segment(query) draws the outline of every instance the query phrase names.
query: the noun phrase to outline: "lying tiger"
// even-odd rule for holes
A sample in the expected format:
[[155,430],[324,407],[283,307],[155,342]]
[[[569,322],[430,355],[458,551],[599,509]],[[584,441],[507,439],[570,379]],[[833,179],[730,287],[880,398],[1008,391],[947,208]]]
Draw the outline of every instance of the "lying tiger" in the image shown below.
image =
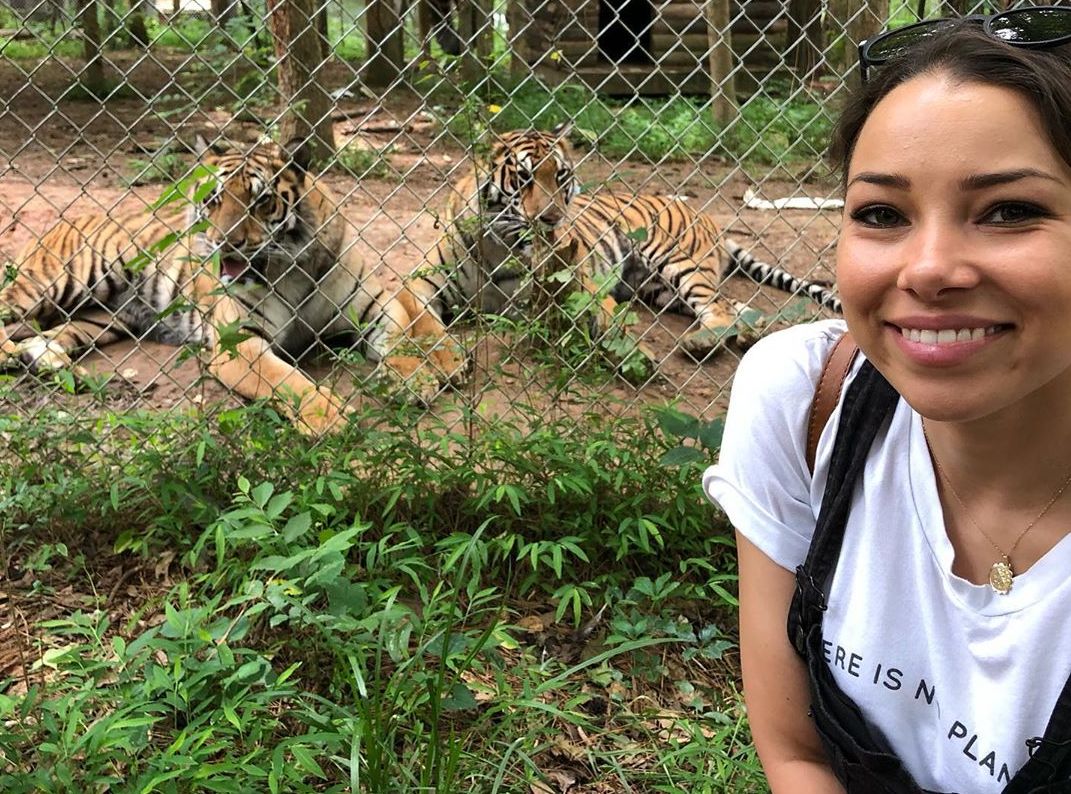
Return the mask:
[[199,140],[197,148],[207,175],[193,186],[191,200],[151,209],[65,218],[23,250],[14,263],[14,278],[0,290],[0,367],[22,362],[35,371],[72,367],[72,354],[90,346],[102,347],[124,336],[145,337],[174,345],[201,344],[210,372],[227,387],[247,399],[276,398],[304,432],[321,433],[342,420],[345,403],[327,387],[318,386],[291,364],[320,340],[361,333],[367,354],[396,386],[428,401],[445,383],[462,377],[465,357],[435,316],[429,316],[409,291],[387,292],[354,253],[352,232],[329,189],[309,172],[307,148],[260,144],[244,152],[215,152]]
[[[596,326],[604,332],[612,323],[618,301],[636,298],[654,306],[696,317],[698,328],[681,338],[681,349],[696,359],[704,359],[720,345],[739,314],[719,293],[719,283],[736,270],[786,292],[806,294],[821,305],[840,312],[840,300],[825,286],[799,279],[781,269],[759,262],[731,240],[723,239],[715,220],[676,199],[604,191],[589,195],[579,193],[572,153],[566,139],[568,126],[549,132],[527,130],[505,133],[496,140],[486,162],[479,162],[452,187],[444,217],[445,231],[428,259],[409,281],[411,287],[445,323],[466,306],[490,313],[505,313],[526,299],[531,283],[533,231],[549,232],[558,250],[566,250],[579,266],[581,287],[599,298]],[[608,280],[613,289],[605,296]]]

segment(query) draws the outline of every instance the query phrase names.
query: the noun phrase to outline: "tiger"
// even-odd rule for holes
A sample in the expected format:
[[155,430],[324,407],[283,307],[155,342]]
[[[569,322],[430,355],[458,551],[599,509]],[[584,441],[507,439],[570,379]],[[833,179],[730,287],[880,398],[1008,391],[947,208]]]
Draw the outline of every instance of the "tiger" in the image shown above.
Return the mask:
[[200,135],[194,147],[202,168],[190,184],[188,200],[161,203],[158,207],[62,218],[38,239],[30,241],[6,270],[13,275],[0,290],[0,368],[23,364],[36,371],[73,368],[72,355],[91,346],[101,348],[125,336],[200,347],[210,373],[226,387],[246,399],[274,398],[303,432],[317,434],[340,427],[348,411],[337,393],[312,381],[293,364],[321,340],[360,335],[368,356],[393,385],[426,403],[446,384],[459,381],[467,367],[463,350],[408,289],[389,290],[360,262],[353,245],[355,235],[328,186],[310,172],[310,149],[304,142],[256,144],[246,150],[210,148]]
[[723,343],[727,329],[735,324],[739,311],[720,294],[719,284],[736,271],[785,292],[804,294],[825,308],[840,312],[840,301],[826,285],[797,278],[782,269],[759,261],[735,242],[723,236],[713,218],[690,207],[682,199],[609,191],[582,194],[575,171],[575,158],[567,139],[571,125],[565,124],[551,131],[517,130],[497,136],[485,161],[479,161],[451,187],[442,220],[444,230],[436,245],[410,279],[410,286],[436,316],[448,324],[464,307],[497,314],[517,312],[531,294],[533,240],[537,234],[549,235],[553,249],[566,252],[578,269],[581,288],[599,299],[594,321],[599,331],[606,331],[613,321],[618,303],[636,298],[653,306],[694,316],[699,327],[680,339],[682,351],[702,361]]

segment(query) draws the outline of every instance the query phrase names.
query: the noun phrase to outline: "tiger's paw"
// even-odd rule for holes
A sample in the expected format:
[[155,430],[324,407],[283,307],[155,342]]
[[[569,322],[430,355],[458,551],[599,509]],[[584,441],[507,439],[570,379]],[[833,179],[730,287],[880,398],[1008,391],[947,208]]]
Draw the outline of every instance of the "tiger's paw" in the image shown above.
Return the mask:
[[437,364],[433,356],[398,355],[389,357],[381,362],[378,372],[380,377],[385,383],[392,397],[403,402],[427,406],[431,404],[447,384],[446,369]]
[[472,372],[474,362],[470,353],[461,342],[452,336],[448,335],[439,340],[428,351],[428,365],[433,367],[439,380],[454,386],[458,386],[464,383]]
[[83,368],[74,364],[70,356],[61,344],[50,338],[38,335],[16,342],[5,339],[0,342],[0,369],[7,369],[19,366],[23,366],[35,374],[46,374],[66,370],[70,372],[79,380],[83,380],[89,375]]
[[722,350],[730,340],[738,336],[738,329],[732,326],[715,328],[703,328],[685,335],[680,341],[680,349],[688,356],[696,361],[701,362],[713,356]]
[[6,339],[0,340],[0,369],[6,369],[19,364],[19,357],[17,344]]
[[305,395],[301,400],[295,412],[295,426],[302,434],[313,437],[318,437],[339,431],[348,425],[348,419],[356,412],[342,401],[340,397],[326,387],[321,386]]

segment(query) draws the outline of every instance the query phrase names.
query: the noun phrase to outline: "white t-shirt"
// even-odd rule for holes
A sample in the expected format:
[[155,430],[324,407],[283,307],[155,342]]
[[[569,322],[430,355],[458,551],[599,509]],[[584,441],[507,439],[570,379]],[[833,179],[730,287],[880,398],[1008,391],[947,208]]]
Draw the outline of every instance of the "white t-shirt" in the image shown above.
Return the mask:
[[[879,433],[856,491],[823,625],[827,661],[839,686],[886,737],[920,786],[937,791],[1000,792],[1029,757],[1026,740],[1043,734],[1056,700],[1071,671],[1071,534],[1016,580],[1010,594],[1002,595],[952,574],[953,549],[946,533],[932,465],[917,414],[901,399],[886,433]],[[818,514],[840,409],[839,404],[821,436],[813,481],[805,463],[805,427],[815,387],[828,352],[845,326],[840,320],[793,327],[765,338],[745,355],[736,373],[719,461],[704,473],[704,489],[740,532],[780,566],[793,571],[805,558]]]

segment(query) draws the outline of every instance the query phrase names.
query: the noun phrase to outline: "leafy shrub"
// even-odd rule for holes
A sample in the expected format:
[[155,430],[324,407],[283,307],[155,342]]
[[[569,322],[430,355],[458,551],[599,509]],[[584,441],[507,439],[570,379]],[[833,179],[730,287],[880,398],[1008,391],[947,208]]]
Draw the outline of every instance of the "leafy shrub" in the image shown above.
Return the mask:
[[[0,538],[10,578],[32,578],[38,591],[75,586],[103,562],[80,551],[89,538],[115,561],[174,557],[183,573],[173,586],[136,608],[137,620],[116,624],[105,597],[88,598],[85,608],[33,626],[43,643],[24,692],[0,680],[0,778],[4,791],[158,790],[163,791],[521,791],[543,777],[549,749],[565,730],[607,737],[588,749],[598,774],[682,785],[693,792],[762,790],[736,694],[712,690],[701,672],[733,646],[720,621],[732,600],[728,537],[698,492],[702,459],[664,466],[677,425],[655,414],[609,421],[604,409],[571,418],[533,411],[509,422],[469,414],[454,428],[407,409],[369,409],[350,430],[312,446],[268,407],[254,405],[217,414],[106,414],[91,422],[46,408],[29,420],[0,415],[5,454],[0,460]],[[605,703],[634,679],[675,710],[679,743],[635,763],[622,758],[613,735],[657,733],[657,718],[619,699],[608,718]],[[528,645],[513,624],[517,601],[553,603],[557,616],[578,628],[559,645]],[[602,623],[601,639],[584,639]]]

